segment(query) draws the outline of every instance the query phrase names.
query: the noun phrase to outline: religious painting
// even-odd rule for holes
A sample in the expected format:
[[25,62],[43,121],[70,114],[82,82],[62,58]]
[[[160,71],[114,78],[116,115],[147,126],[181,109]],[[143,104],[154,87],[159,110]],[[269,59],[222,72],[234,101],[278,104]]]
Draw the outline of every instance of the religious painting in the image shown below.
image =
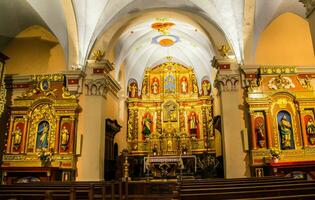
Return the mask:
[[153,131],[153,116],[148,112],[146,113],[145,113],[142,119],[143,119],[142,122],[142,126],[143,140],[145,140],[145,139],[150,137],[150,136]]
[[62,122],[60,128],[59,132],[60,134],[60,150],[61,152],[65,152],[69,150],[69,145],[71,129],[71,124],[68,122]]
[[256,117],[254,123],[254,128],[257,140],[258,146],[261,148],[265,148],[266,146],[266,133],[265,120],[263,115],[260,115]]
[[129,79],[128,90],[128,95],[130,98],[134,98],[138,97],[138,85],[136,81],[137,80],[132,79],[130,81]]
[[160,92],[160,83],[158,78],[156,77],[155,76],[152,80],[151,85],[151,93],[154,94],[159,94]]
[[177,104],[173,101],[169,100],[171,101],[167,101],[163,106],[164,110],[163,108],[163,121],[166,122],[176,122],[178,117],[178,113]]
[[22,137],[24,130],[24,124],[25,126],[24,122],[16,122],[14,126],[14,128],[12,132],[12,146],[14,151],[19,151],[22,141]]
[[48,148],[48,139],[50,126],[48,122],[46,121],[41,121],[38,125],[36,141],[36,149],[44,148]]
[[164,92],[170,94],[175,94],[176,84],[176,80],[173,74],[171,73],[167,75],[164,79]]
[[208,80],[203,80],[202,83],[201,87],[202,85],[202,94],[203,96],[207,96],[210,95],[211,84],[210,83]]
[[282,150],[293,149],[294,149],[294,141],[293,134],[292,119],[290,113],[287,111],[283,110],[279,112],[277,116],[279,133],[280,135],[280,145]]
[[309,143],[312,145],[314,145],[315,143],[315,129],[314,120],[312,116],[311,115],[307,115],[304,117],[304,121],[306,126],[306,131],[308,138]]
[[181,79],[180,84],[180,92],[183,94],[187,94],[188,92],[188,84],[187,77],[183,76]]
[[188,125],[190,136],[199,138],[199,120],[196,112],[190,112],[188,116]]

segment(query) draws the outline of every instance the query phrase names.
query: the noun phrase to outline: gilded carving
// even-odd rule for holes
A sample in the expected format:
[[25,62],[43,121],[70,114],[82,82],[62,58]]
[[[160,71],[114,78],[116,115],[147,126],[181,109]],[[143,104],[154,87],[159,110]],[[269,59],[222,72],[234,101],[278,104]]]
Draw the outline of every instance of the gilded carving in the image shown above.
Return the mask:
[[[27,151],[30,152],[34,151],[37,147],[45,146],[53,148],[55,143],[56,121],[55,123],[56,114],[55,109],[49,104],[39,104],[30,114],[30,126],[27,143]],[[38,145],[38,144],[42,144],[43,145]]]
[[267,66],[268,67],[263,66],[261,67],[260,67],[259,71],[260,75],[273,75],[290,74],[296,74],[297,70],[296,67],[292,66],[271,66],[273,67]]
[[105,52],[104,52],[100,50],[97,50],[92,53],[92,57],[96,62],[100,62],[105,55]]
[[71,94],[71,93],[67,88],[63,86],[62,91],[62,97],[65,99],[75,99],[76,98],[75,95]]
[[[206,149],[209,151],[214,150],[214,144],[210,148],[209,140],[213,139],[212,104],[210,93],[209,81],[205,81],[204,91],[200,90],[203,95],[199,95],[197,79],[191,67],[187,67],[173,62],[167,62],[145,70],[144,78],[142,82],[141,95],[134,99],[131,94],[127,100],[128,108],[128,131],[127,138],[128,148],[133,154],[142,155],[178,155],[185,152],[187,154],[203,153]],[[126,87],[131,86],[129,81]]]
[[271,79],[268,83],[268,87],[273,90],[286,89],[295,88],[295,86],[291,79],[288,77],[284,77],[281,75],[277,76],[279,77],[275,77]]
[[306,78],[301,78],[297,77],[298,80],[303,88],[310,90],[314,89],[313,88],[311,84],[311,77],[309,76],[304,77]]
[[3,81],[0,86],[0,117],[2,113],[3,113],[6,101],[6,92],[5,85],[4,81]]

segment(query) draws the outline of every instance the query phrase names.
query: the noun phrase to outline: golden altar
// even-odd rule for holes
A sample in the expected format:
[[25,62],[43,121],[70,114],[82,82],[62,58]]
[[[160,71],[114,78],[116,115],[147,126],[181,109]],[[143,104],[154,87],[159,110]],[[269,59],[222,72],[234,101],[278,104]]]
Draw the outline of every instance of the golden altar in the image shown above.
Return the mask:
[[[213,101],[211,95],[211,86],[209,77],[203,77],[200,86],[200,91],[193,68],[184,66],[180,64],[171,62],[167,62],[145,70],[144,77],[141,84],[134,79],[130,79],[128,83],[128,93],[129,97],[127,101],[128,110],[127,137],[128,150],[132,156],[177,156],[182,155],[182,156],[206,153],[214,153],[215,149],[213,125]],[[138,89],[140,84],[142,89]]]
[[10,109],[10,115],[6,145],[6,149],[3,155],[1,168],[3,181],[10,180],[6,183],[14,183],[24,179],[26,175],[30,176],[41,181],[58,180],[68,181],[75,179],[76,161],[75,148],[77,120],[79,109],[78,99],[68,91],[65,85],[65,76],[62,74],[50,74],[48,75],[33,75],[28,85],[28,90],[16,98]]
[[[310,171],[310,167],[315,172],[315,139],[314,113],[315,101],[314,89],[311,85],[311,80],[314,76],[313,74],[299,73],[296,67],[286,66],[269,66],[267,67],[261,67],[254,73],[249,73],[245,74],[245,80],[248,84],[246,101],[249,107],[250,131],[250,153],[252,173],[254,177],[262,174],[271,175],[272,169],[276,166],[286,170],[282,170],[285,175],[297,169],[301,170]],[[300,163],[308,163],[307,169],[302,169]]]

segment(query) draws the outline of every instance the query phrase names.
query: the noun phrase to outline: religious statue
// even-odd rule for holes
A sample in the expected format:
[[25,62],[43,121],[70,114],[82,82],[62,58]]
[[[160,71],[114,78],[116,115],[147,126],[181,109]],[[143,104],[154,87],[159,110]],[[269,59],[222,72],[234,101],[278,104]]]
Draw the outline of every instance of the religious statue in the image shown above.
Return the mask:
[[286,115],[283,115],[283,116],[280,121],[280,125],[281,141],[282,147],[283,149],[290,148],[291,148],[291,125],[289,121],[287,119]]
[[186,78],[187,77],[183,77],[181,84],[181,89],[182,93],[187,93],[188,89],[187,91],[188,84]]
[[37,135],[37,139],[36,146],[38,148],[47,148],[48,146],[48,137],[49,127],[49,123],[46,121],[44,121],[40,123],[38,127]]
[[15,131],[14,131],[12,135],[13,145],[13,146],[16,151],[19,147],[21,143],[22,135],[22,133],[20,127],[17,126]]
[[197,128],[198,122],[195,112],[192,112],[189,118],[189,125],[190,133],[192,136],[196,136],[197,132]]
[[64,126],[63,127],[61,131],[61,146],[63,150],[66,150],[68,142],[69,142],[70,136],[68,129]]
[[143,84],[142,91],[142,95],[146,95],[147,93],[147,88],[146,84]]
[[309,140],[312,145],[314,145],[315,143],[315,126],[312,118],[308,118],[310,119],[308,120],[306,130],[309,137]]
[[206,81],[203,81],[202,86],[202,91],[204,96],[210,95],[209,94],[209,89],[210,83]]
[[150,118],[148,114],[144,119],[143,122],[143,133],[146,138],[148,138],[150,135],[152,130],[151,129],[152,120]]
[[265,139],[264,124],[262,122],[258,122],[256,127],[256,131],[258,142],[258,144],[262,149],[265,145]]
[[138,91],[137,84],[135,83],[131,83],[128,88],[129,93],[129,97],[133,98],[137,96],[137,89]]
[[157,78],[154,78],[154,79],[151,86],[152,90],[153,95],[154,94],[158,94],[159,90],[159,83]]

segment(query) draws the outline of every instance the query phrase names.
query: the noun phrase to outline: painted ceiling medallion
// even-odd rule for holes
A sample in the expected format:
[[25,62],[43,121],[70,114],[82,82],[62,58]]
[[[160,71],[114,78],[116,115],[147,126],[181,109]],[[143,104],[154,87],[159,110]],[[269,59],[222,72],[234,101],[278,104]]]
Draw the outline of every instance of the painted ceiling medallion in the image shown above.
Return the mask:
[[158,31],[159,32],[165,35],[168,35],[169,33],[169,28],[175,25],[175,23],[169,22],[156,22],[152,24],[151,23],[151,28]]
[[168,47],[173,45],[178,42],[179,42],[179,37],[174,35],[158,35],[160,36],[156,36],[152,38],[152,43],[158,44],[163,47]]

